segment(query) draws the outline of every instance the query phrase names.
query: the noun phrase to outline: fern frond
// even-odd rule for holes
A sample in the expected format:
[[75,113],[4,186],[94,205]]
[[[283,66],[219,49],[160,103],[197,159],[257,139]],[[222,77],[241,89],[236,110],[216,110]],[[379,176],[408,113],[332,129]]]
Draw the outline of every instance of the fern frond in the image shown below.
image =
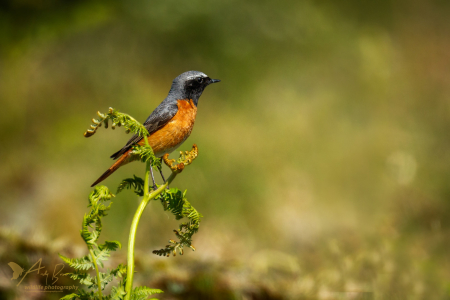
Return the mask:
[[159,199],[160,199],[165,210],[169,210],[174,214],[176,219],[186,218],[190,221],[180,224],[179,230],[174,230],[175,234],[180,241],[169,240],[169,245],[162,249],[153,251],[154,254],[161,256],[170,256],[171,254],[175,256],[177,252],[181,255],[185,252],[183,251],[184,247],[188,247],[195,251],[195,247],[192,244],[192,236],[197,233],[200,225],[200,220],[203,216],[186,200],[186,191],[183,193],[178,189],[171,188],[171,189],[162,193]]
[[62,300],[74,300],[79,299],[79,295],[74,293],[67,295],[59,299]]
[[134,145],[132,149],[133,153],[134,154],[139,156],[141,161],[145,163],[145,162],[150,161],[151,165],[155,167],[160,168],[161,166],[161,159],[154,156],[154,153],[151,146],[147,145]]
[[105,243],[101,245],[98,246],[100,250],[104,250],[105,249],[110,251],[114,251],[118,249],[121,249],[121,243],[117,241],[105,241]]
[[105,202],[110,200],[114,195],[109,190],[106,186],[98,186],[89,194],[89,203],[88,207],[91,207],[89,214],[85,214],[83,219],[82,226],[80,233],[83,239],[90,247],[94,246],[100,235],[102,229],[102,225],[101,218],[107,215],[107,211],[111,208],[111,203],[106,207]]
[[119,286],[117,287],[112,287],[111,292],[111,300],[122,300],[125,295],[126,295],[125,286],[124,284],[119,284]]
[[186,199],[183,194],[180,190],[175,188],[171,188],[170,190],[165,192],[162,196],[167,204],[164,209],[172,212],[175,216],[177,220],[183,218],[182,214],[183,210],[184,202]]
[[119,277],[121,278],[126,275],[127,269],[126,265],[120,264],[115,268],[116,269],[111,270],[111,275],[112,273],[115,277]]
[[94,265],[89,256],[85,256],[81,258],[75,258],[71,259],[59,254],[59,255],[63,261],[69,265],[71,267],[77,270],[86,270],[93,269],[94,267]]
[[180,152],[180,156],[178,160],[172,159],[168,158],[169,154],[165,154],[162,158],[164,162],[173,172],[180,173],[184,168],[186,166],[190,165],[193,161],[198,155],[198,148],[196,144],[194,144],[191,151],[185,151],[184,154],[181,150]]
[[153,294],[158,294],[163,293],[163,291],[159,289],[154,289],[143,286],[139,287],[136,287],[132,292],[131,299],[134,300],[143,300],[147,299],[147,297]]
[[134,175],[133,174],[133,178],[127,178],[123,180],[122,181],[119,185],[116,193],[118,194],[119,193],[125,189],[133,189],[136,194],[140,196],[144,196],[144,180],[141,178]]
[[[102,229],[102,225],[101,220],[98,216],[86,215],[85,214],[82,224],[82,229],[80,230],[80,234],[83,239],[88,246],[91,247],[96,245],[96,241],[97,241],[100,235]],[[91,226],[94,222],[95,226]],[[92,231],[89,230],[89,228],[92,228]]]
[[193,222],[193,227],[194,226],[200,222],[200,218],[203,217],[186,199],[183,206],[183,215]]
[[[114,274],[113,276],[109,270],[107,273],[104,273],[100,272],[99,274],[101,286],[102,290],[105,289],[106,285],[111,282],[114,278]],[[94,278],[94,281],[96,285],[97,283],[97,278]]]
[[142,137],[148,136],[149,134],[147,130],[143,125],[133,118],[127,114],[121,113],[113,108],[109,108],[108,114],[104,114],[97,112],[99,119],[92,119],[93,124],[84,134],[85,137],[89,137],[95,134],[98,128],[104,124],[106,129],[108,127],[110,120],[112,124],[112,129],[115,129],[115,126],[124,126],[127,133],[131,132],[138,135]]
[[102,201],[107,201],[114,197],[114,193],[113,195],[106,186],[100,185],[102,186],[96,186],[94,190],[94,191],[91,192],[89,196],[89,201],[90,205],[88,206],[93,206]]
[[102,260],[103,261],[107,260],[110,255],[111,251],[115,251],[117,248],[121,248],[121,246],[120,242],[116,241],[105,241],[105,244],[100,245],[99,244],[98,249],[94,249],[93,252],[97,261],[97,263],[101,264],[103,266]]
[[98,295],[96,295],[93,291],[87,292],[81,289],[78,289],[77,292],[77,298],[72,298],[70,299],[88,300],[97,300],[99,299]]
[[67,273],[63,275],[65,276],[69,276],[71,279],[79,281],[80,283],[89,287],[89,288],[93,287],[95,283],[93,278],[88,273],[78,270],[76,270],[76,271],[72,273]]

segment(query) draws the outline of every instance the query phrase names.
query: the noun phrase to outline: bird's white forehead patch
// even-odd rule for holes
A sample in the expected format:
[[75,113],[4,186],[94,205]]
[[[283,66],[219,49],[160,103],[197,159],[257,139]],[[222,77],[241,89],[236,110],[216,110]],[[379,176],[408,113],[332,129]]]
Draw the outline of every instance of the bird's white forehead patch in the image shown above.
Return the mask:
[[198,73],[194,75],[189,76],[185,79],[190,80],[201,77],[205,78],[208,77],[206,74],[199,72],[201,73]]

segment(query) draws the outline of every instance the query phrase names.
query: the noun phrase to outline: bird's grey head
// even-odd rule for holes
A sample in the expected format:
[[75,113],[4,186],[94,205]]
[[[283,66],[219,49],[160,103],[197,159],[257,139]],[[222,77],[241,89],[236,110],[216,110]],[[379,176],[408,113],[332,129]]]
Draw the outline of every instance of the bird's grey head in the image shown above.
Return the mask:
[[204,89],[209,85],[213,83],[220,82],[220,80],[216,79],[212,79],[205,74],[201,72],[197,71],[189,71],[181,74],[174,79],[169,95],[177,99],[192,99],[196,106],[200,97]]

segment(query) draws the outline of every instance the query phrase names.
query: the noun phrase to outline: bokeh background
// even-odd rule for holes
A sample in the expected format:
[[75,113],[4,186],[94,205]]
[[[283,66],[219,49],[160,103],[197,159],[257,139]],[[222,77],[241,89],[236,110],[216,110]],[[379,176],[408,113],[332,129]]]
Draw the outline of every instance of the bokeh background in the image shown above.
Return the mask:
[[[62,295],[27,293],[15,286],[7,263],[14,260],[28,269],[41,256],[49,267],[60,262],[57,253],[79,257],[87,252],[78,233],[92,183],[113,162],[108,158],[130,138],[121,130],[101,129],[89,140],[82,136],[98,110],[106,111],[110,105],[143,121],[165,97],[175,76],[187,70],[198,70],[223,81],[207,88],[200,100],[195,130],[180,150],[188,150],[195,142],[201,151],[195,163],[178,176],[172,186],[188,190],[188,199],[204,216],[199,233],[194,238],[195,252],[186,251],[184,257],[159,258],[150,252],[164,246],[178,224],[156,201],[147,207],[138,231],[136,283],[165,289],[161,299],[450,299],[450,134],[450,1],[433,0],[331,1],[204,1],[1,0],[0,4],[0,229],[0,299],[48,299]],[[127,243],[129,224],[140,200],[132,192],[119,193],[105,222],[102,238]],[[113,192],[124,177],[143,176],[144,165],[135,163],[122,168],[104,182]],[[111,266],[125,262],[125,248],[111,258]]]

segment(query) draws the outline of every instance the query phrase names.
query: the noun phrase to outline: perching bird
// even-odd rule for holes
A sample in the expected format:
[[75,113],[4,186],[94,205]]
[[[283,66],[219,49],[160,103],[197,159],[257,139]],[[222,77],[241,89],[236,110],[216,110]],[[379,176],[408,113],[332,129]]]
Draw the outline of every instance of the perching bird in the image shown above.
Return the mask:
[[[162,102],[151,114],[147,119],[144,124],[149,133],[148,141],[156,157],[161,157],[165,154],[170,153],[179,147],[189,136],[193,128],[197,112],[198,100],[207,85],[221,81],[217,79],[212,79],[202,72],[194,71],[188,71],[175,78],[167,97]],[[140,158],[131,152],[134,144],[145,145],[143,138],[138,135],[134,135],[122,149],[112,155],[111,158],[118,160],[90,186],[92,187],[105,179],[122,166]]]

